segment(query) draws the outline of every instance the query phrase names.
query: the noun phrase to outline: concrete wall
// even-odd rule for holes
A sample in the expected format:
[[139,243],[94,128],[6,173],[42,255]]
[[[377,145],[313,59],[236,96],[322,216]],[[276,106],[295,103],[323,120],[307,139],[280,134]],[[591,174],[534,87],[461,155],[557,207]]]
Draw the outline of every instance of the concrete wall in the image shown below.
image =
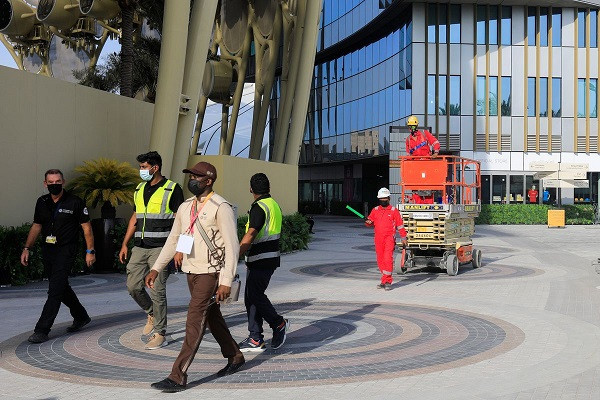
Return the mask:
[[[217,171],[217,179],[214,186],[214,190],[233,204],[236,208],[238,216],[246,214],[254,198],[250,192],[250,176],[260,172],[265,173],[269,179],[271,187],[271,194],[280,206],[284,215],[291,214],[297,211],[298,197],[298,167],[294,165],[282,164],[257,160],[241,158],[230,156],[191,156],[188,162],[189,168],[200,161],[205,161],[214,165]],[[187,181],[184,186],[187,197],[192,196],[187,190]]]
[[[136,167],[135,156],[148,150],[153,108],[151,104],[88,88],[83,86],[0,66],[0,168],[3,172],[3,187],[0,191],[0,203],[2,207],[0,214],[0,225],[17,225],[32,221],[36,198],[47,192],[43,186],[44,172],[50,168],[60,168],[68,179],[74,176],[73,169],[88,160],[104,157],[130,162]],[[120,216],[130,216],[131,207],[120,207]]]

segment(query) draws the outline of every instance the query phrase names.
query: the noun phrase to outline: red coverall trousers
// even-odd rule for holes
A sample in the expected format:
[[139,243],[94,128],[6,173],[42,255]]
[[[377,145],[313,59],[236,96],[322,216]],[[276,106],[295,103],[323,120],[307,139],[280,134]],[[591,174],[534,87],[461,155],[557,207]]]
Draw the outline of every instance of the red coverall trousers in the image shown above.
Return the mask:
[[375,233],[374,238],[377,263],[381,273],[381,284],[392,283],[393,257],[395,246],[395,235],[397,231],[402,238],[406,238],[407,234],[403,224],[402,218],[399,212],[395,207],[389,206],[376,206],[368,216],[368,220],[372,221],[375,229]]
[[377,262],[381,275],[381,283],[384,284],[393,282],[392,276],[393,266],[393,256],[396,243],[394,234],[375,234],[375,247]]

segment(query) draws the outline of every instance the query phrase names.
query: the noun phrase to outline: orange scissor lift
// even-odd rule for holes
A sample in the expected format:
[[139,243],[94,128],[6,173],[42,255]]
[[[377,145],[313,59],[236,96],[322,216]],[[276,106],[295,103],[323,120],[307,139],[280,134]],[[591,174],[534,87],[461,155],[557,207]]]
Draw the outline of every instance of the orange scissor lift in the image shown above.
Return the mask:
[[399,158],[399,162],[392,162],[392,166],[400,167],[401,193],[398,208],[403,218],[408,235],[408,247],[396,256],[395,265],[396,272],[403,273],[412,268],[431,267],[439,267],[452,276],[457,274],[460,265],[470,263],[475,268],[481,267],[481,251],[473,248],[474,220],[481,210],[481,184],[480,163],[475,160],[454,156],[423,157],[405,156]]

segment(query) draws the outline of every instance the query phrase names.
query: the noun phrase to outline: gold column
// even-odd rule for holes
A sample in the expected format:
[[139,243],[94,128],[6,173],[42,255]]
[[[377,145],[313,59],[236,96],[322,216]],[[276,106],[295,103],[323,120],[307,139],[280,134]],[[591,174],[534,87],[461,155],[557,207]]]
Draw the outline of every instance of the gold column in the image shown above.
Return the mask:
[[590,105],[591,107],[590,100],[590,53],[591,23],[590,25],[591,18],[591,14],[589,8],[586,11],[586,82],[585,89],[586,91],[585,95],[586,101],[586,107],[585,111],[586,115],[586,150],[585,148],[586,153],[589,153],[590,147]]
[[486,152],[490,152],[489,143],[489,92],[490,70],[489,37],[489,4],[486,7],[486,46],[486,51],[485,60],[486,64],[485,83],[485,142],[485,148]]
[[548,12],[548,79],[548,137],[548,142],[547,151],[550,152],[552,151],[552,133],[553,129],[552,124],[552,109],[553,87],[553,72],[552,68],[553,56],[553,31],[552,18],[553,14],[552,7],[548,7]]
[[523,87],[524,99],[524,130],[523,128],[524,136],[524,152],[529,152],[528,145],[528,63],[528,39],[529,41],[528,26],[529,22],[528,15],[528,6],[524,6],[525,20],[524,28],[525,33],[524,46],[524,83]]
[[[541,29],[540,25],[536,22],[536,90],[536,104],[535,109],[536,133],[535,131],[536,139],[536,152],[540,152],[540,91],[541,87],[540,70],[540,57],[541,35],[540,31]],[[540,21],[540,8],[539,5],[536,9],[536,21]]]
[[574,23],[574,55],[573,59],[574,83],[574,125],[573,129],[574,135],[573,139],[574,141],[574,152],[577,153],[578,151],[578,91],[578,32],[579,17],[578,10],[576,7],[574,10],[575,14]]
[[497,151],[500,152],[502,151],[501,139],[502,129],[502,111],[501,107],[502,91],[502,30],[502,6],[501,3],[498,7],[497,23],[498,29],[498,64],[497,68],[498,72],[497,81],[497,130],[498,128],[497,137]]

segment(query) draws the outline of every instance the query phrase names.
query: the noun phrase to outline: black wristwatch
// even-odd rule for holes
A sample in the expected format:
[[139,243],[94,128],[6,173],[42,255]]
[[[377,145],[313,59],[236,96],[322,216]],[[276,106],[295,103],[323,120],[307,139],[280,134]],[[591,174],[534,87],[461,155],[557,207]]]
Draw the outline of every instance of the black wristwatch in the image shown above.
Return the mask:
[[96,253],[97,252],[93,249],[86,249],[86,253],[89,254],[95,255]]

